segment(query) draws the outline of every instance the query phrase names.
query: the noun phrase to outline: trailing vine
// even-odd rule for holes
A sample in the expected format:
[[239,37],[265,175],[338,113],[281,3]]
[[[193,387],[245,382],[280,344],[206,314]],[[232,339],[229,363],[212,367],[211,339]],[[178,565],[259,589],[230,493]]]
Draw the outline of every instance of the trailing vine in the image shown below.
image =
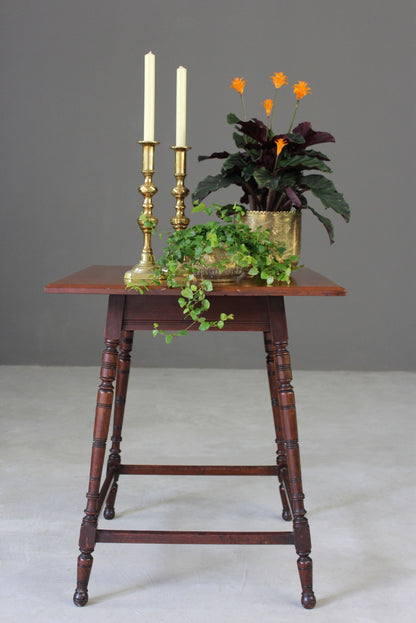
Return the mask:
[[[159,285],[163,283],[172,288],[181,288],[178,303],[189,324],[187,328],[173,333],[166,332],[158,323],[154,323],[153,336],[163,335],[167,344],[175,337],[185,334],[196,323],[200,331],[206,331],[212,328],[223,329],[225,322],[234,319],[233,314],[221,313],[215,320],[207,320],[206,313],[210,308],[209,294],[215,288],[211,279],[197,279],[195,275],[204,267],[208,266],[208,256],[210,268],[217,268],[221,274],[230,262],[234,263],[250,276],[258,278],[268,286],[276,282],[284,282],[289,283],[293,262],[297,260],[296,256],[286,259],[281,258],[286,247],[272,241],[267,230],[252,230],[240,220],[245,210],[235,203],[232,217],[229,209],[215,204],[208,206],[201,203],[194,205],[193,212],[204,212],[211,217],[215,211],[220,220],[213,220],[171,233],[167,239],[161,258],[157,261],[153,278],[151,283]],[[149,281],[144,281],[128,287],[142,292],[149,287]],[[212,255],[215,249],[226,249],[226,256],[213,261]]]

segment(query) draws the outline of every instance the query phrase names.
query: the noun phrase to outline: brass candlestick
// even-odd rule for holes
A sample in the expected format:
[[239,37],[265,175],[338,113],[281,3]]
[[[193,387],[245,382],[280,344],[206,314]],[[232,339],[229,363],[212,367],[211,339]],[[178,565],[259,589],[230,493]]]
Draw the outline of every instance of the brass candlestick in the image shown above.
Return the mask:
[[142,172],[144,176],[144,182],[138,189],[144,197],[143,210],[137,221],[144,237],[144,243],[139,263],[126,272],[124,276],[124,281],[127,286],[145,280],[149,280],[152,278],[155,264],[155,260],[151,244],[151,239],[153,231],[158,223],[158,219],[152,214],[153,206],[152,198],[158,189],[153,183],[154,165],[154,156],[155,146],[160,143],[157,141],[139,141],[138,144],[142,145],[143,155],[143,161]]
[[176,231],[186,229],[190,221],[184,214],[185,208],[184,199],[189,194],[189,190],[185,187],[184,182],[186,175],[186,152],[191,148],[184,146],[173,146],[172,148],[175,152],[175,170],[176,186],[172,189],[172,193],[176,198],[176,202],[175,206],[176,214],[171,220],[171,224]]

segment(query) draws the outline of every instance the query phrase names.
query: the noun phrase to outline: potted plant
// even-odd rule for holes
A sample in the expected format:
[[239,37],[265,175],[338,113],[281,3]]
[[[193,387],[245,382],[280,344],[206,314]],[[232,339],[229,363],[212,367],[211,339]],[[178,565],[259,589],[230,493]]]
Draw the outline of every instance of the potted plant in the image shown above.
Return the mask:
[[[286,247],[270,239],[269,232],[258,229],[254,231],[241,220],[245,210],[236,204],[230,208],[217,205],[196,204],[192,212],[204,212],[211,217],[215,211],[220,220],[211,220],[202,224],[196,224],[184,230],[177,230],[169,236],[160,258],[156,263],[154,274],[151,283],[180,289],[178,303],[186,319],[190,319],[188,328],[196,324],[202,332],[214,327],[222,329],[226,321],[234,319],[232,314],[220,313],[218,318],[207,320],[206,313],[211,306],[207,295],[213,290],[215,281],[234,280],[244,272],[269,286],[277,281],[289,283],[293,263],[297,258],[282,258]],[[154,323],[153,336],[163,335],[168,344],[174,337],[187,334],[187,329],[168,334],[159,324]],[[148,280],[127,286],[141,292],[149,286]]]
[[[236,77],[230,86],[240,94],[243,108],[243,120],[231,112],[227,117],[228,123],[235,126],[233,138],[238,151],[231,153],[227,151],[215,152],[208,156],[199,156],[199,160],[218,158],[224,160],[220,172],[216,175],[209,175],[198,184],[192,196],[194,201],[203,201],[210,193],[232,185],[240,186],[243,192],[239,202],[246,207],[246,220],[253,227],[262,226],[276,232],[277,238],[287,246],[287,255],[300,253],[300,217],[302,210],[309,209],[324,226],[328,233],[330,242],[334,243],[334,232],[331,220],[316,211],[307,200],[309,192],[321,201],[324,208],[331,209],[341,215],[348,223],[350,216],[350,209],[342,194],[337,191],[332,181],[322,174],[332,173],[328,165],[329,158],[323,153],[310,147],[321,143],[336,142],[331,133],[313,130],[310,122],[302,122],[292,128],[300,102],[310,91],[308,83],[300,81],[293,86],[296,102],[292,118],[286,132],[274,132],[273,125],[278,92],[287,82],[287,76],[280,72],[270,76],[275,90],[274,99],[266,99],[263,103],[266,114],[266,123],[256,118],[246,120],[244,93],[246,80]],[[228,212],[233,213],[233,205],[227,205]],[[290,247],[295,240],[295,247]]]

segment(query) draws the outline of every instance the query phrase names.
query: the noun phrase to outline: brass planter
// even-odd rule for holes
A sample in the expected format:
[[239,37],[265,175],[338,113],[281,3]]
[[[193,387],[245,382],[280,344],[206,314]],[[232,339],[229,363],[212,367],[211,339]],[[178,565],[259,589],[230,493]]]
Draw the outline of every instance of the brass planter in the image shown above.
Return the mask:
[[[205,265],[198,265],[194,273],[196,278],[200,280],[208,279],[214,282],[225,283],[235,282],[243,272],[243,269],[234,262],[230,261],[228,257],[227,249],[218,247],[213,249],[212,253],[203,255]],[[213,265],[217,263],[225,260],[225,268],[220,272],[217,266]]]
[[246,224],[253,230],[260,228],[269,230],[273,241],[285,244],[286,250],[283,255],[284,259],[290,258],[293,254],[300,258],[301,244],[301,211],[297,210],[289,212],[255,211],[248,210],[242,220]]

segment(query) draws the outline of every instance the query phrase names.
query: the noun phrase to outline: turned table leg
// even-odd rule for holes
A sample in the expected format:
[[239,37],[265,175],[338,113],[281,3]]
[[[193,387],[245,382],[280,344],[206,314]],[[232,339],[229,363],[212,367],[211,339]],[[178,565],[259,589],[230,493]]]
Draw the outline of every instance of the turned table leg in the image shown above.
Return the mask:
[[270,332],[264,332],[264,341],[265,345],[268,377],[272,407],[277,447],[276,459],[278,474],[279,488],[283,511],[282,516],[285,521],[290,521],[293,517],[290,509],[290,505],[287,469],[287,461],[282,429],[282,422],[278,399],[278,390],[276,372],[276,356],[277,352],[272,340]]
[[286,453],[291,505],[292,504],[294,537],[296,551],[299,557],[297,563],[302,590],[301,604],[307,609],[311,609],[315,606],[316,600],[313,590],[312,573],[312,561],[309,555],[311,551],[311,543],[309,526],[304,505],[304,497],[302,485],[300,457],[298,437],[295,398],[293,388],[291,384],[292,376],[290,357],[288,350],[288,337],[283,296],[273,299],[269,299],[269,310],[271,326],[271,334],[275,350],[275,371],[277,383],[278,402],[281,415],[284,444]]
[[132,349],[134,332],[130,331],[122,331],[120,345],[117,369],[117,373],[116,388],[114,404],[114,410],[113,433],[111,438],[112,444],[108,461],[107,473],[112,472],[113,480],[111,488],[107,498],[106,506],[103,515],[105,519],[109,520],[114,518],[115,514],[114,506],[118,488],[119,468],[121,462],[120,457],[120,449],[122,429],[128,385],[131,358],[130,354]]
[[118,351],[122,312],[124,304],[124,297],[118,296],[109,296],[109,302],[105,335],[105,347],[102,357],[100,376],[101,382],[98,390],[91,457],[89,484],[87,495],[87,504],[81,526],[79,544],[80,552],[77,569],[77,585],[73,599],[76,606],[84,606],[88,601],[88,584],[93,561],[92,552],[94,551],[99,510],[100,486],[113,401],[113,385],[116,374]]

